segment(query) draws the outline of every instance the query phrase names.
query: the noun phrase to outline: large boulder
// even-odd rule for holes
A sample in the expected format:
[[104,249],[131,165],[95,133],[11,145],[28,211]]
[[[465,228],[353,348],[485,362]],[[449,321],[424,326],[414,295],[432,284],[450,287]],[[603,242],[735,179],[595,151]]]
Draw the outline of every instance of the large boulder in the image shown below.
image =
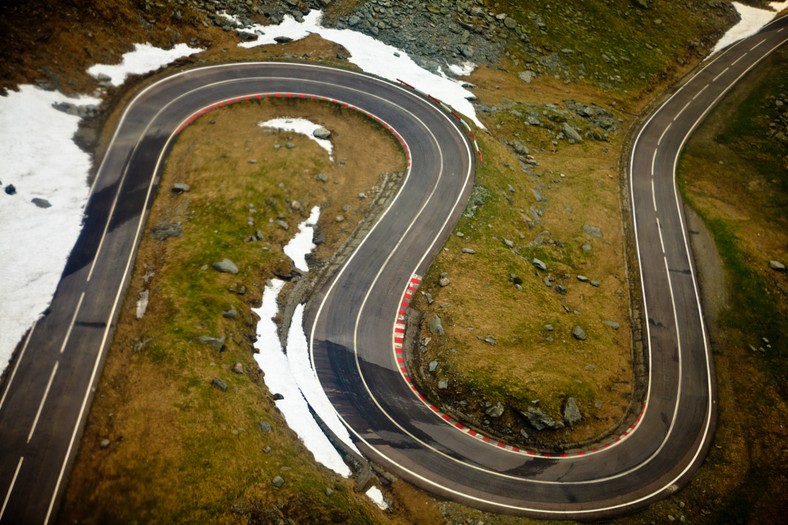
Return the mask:
[[567,426],[571,426],[579,422],[582,418],[580,410],[574,398],[571,397],[566,400],[563,411],[563,418],[564,422]]
[[445,335],[445,331],[442,325],[442,322],[439,316],[436,314],[428,321],[428,327],[431,333],[441,336]]
[[585,331],[579,325],[575,325],[572,330],[572,334],[575,339],[580,340],[582,341],[587,339],[587,335]]
[[229,259],[226,258],[220,261],[212,263],[213,268],[218,271],[224,273],[238,274],[239,270],[237,266]]
[[529,407],[524,411],[519,411],[525,418],[530,426],[537,430],[549,429],[554,430],[564,428],[563,422],[557,421],[553,418],[545,413],[541,408],[535,407]]
[[330,138],[331,137],[331,133],[327,128],[320,126],[319,126],[312,133],[315,138],[326,140]]

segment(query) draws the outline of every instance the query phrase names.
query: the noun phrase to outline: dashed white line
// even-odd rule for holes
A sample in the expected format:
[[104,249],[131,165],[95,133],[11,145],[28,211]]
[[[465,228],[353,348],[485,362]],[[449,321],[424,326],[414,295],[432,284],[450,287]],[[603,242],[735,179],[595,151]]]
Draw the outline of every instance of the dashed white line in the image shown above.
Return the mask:
[[747,54],[745,53],[746,54],[742,54],[741,56],[731,63],[731,66],[735,65],[737,63],[744,58]]
[[655,184],[654,179],[652,174],[651,182],[652,198],[653,203],[654,211],[657,212],[657,206],[655,194]]
[[27,443],[30,442],[34,433],[39,419],[44,405],[50,389],[60,361],[56,361],[51,374],[47,385],[39,406],[34,420],[27,439]]
[[66,346],[71,334],[74,325],[78,314],[81,308],[81,305],[83,301],[85,296],[85,292],[83,291],[80,296],[72,318],[68,328],[63,342],[60,349],[60,354],[63,354]]
[[730,67],[726,67],[725,69],[716,76],[714,78],[712,81],[713,82],[717,81],[718,79],[728,71]]
[[676,121],[679,117],[687,108],[692,102],[692,100],[690,100],[684,105],[678,113],[674,116],[673,121]]
[[753,51],[754,50],[766,41],[766,39],[763,39],[750,49],[749,51]]
[[25,457],[20,457],[19,461],[9,487],[5,498],[3,504],[2,508],[0,508],[0,521],[3,516],[8,503],[17,478],[21,468],[24,458]]
[[706,84],[703,88],[696,93],[692,98],[692,100],[696,100],[709,86],[709,84]]
[[[668,124],[660,136],[657,143],[657,146],[660,146],[662,140],[670,128],[672,124],[672,123],[673,122],[669,123]],[[652,177],[653,175],[653,169],[652,171]]]

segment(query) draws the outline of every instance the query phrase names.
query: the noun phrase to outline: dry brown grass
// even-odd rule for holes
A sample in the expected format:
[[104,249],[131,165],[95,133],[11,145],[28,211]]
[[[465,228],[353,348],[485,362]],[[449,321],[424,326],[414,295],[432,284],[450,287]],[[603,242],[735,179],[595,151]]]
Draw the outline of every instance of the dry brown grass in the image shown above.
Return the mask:
[[[314,204],[325,209],[319,225],[327,238],[317,257],[332,255],[367,209],[356,196],[361,190],[371,194],[381,172],[403,169],[403,157],[394,138],[360,115],[322,103],[262,101],[238,105],[209,114],[183,132],[173,150],[138,253],[136,267],[67,492],[61,522],[103,523],[125,521],[244,523],[249,517],[241,507],[268,510],[277,506],[293,520],[355,522],[386,521],[364,496],[354,494],[350,483],[316,465],[275,408],[251,353],[256,322],[249,308],[258,305],[265,282],[277,267],[289,267],[281,248]],[[326,153],[307,137],[261,129],[256,123],[277,116],[306,116],[332,130],[337,163],[330,162]],[[161,242],[150,238],[151,227],[162,220],[183,222],[184,236]],[[242,268],[238,276],[224,275],[200,267],[226,255]],[[227,334],[226,351],[218,353],[194,340],[200,335]],[[135,302],[142,287],[150,289],[150,304],[143,320],[134,319]],[[168,191],[175,181],[189,183],[193,190],[179,196]],[[227,292],[228,285],[243,283],[249,290],[243,297]],[[209,385],[218,376],[230,386],[225,394]],[[279,473],[287,482],[281,490],[272,489],[270,480]],[[220,313],[232,306],[240,312],[237,320],[224,319]],[[258,228],[265,234],[263,242],[243,242]],[[287,233],[271,221],[281,216],[293,226]],[[347,204],[346,221],[337,225],[334,212]],[[273,423],[270,435],[256,429],[260,419]],[[241,362],[246,372],[241,376],[228,371],[233,362]],[[376,150],[374,158],[358,149],[361,142]],[[328,184],[313,179],[319,171],[329,176]],[[98,444],[107,437],[112,444],[103,450]],[[148,340],[143,348],[135,350],[135,343]],[[326,486],[335,490],[331,498],[325,495]],[[143,275],[156,271],[145,285]],[[294,150],[283,147],[287,141],[295,144]],[[294,209],[291,202],[300,201],[301,209]]]

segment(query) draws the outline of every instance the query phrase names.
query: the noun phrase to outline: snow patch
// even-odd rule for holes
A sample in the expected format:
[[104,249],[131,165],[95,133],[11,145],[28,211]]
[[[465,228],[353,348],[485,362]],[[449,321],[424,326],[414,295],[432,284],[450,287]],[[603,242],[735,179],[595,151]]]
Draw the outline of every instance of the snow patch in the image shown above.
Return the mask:
[[[239,43],[239,46],[247,48],[263,45],[274,44],[277,37],[288,37],[294,40],[301,39],[313,34],[343,46],[351,55],[348,61],[358,66],[364,71],[395,82],[400,79],[420,90],[441,100],[474,122],[479,128],[484,128],[483,124],[477,119],[474,107],[468,99],[474,97],[473,93],[464,88],[461,83],[451,78],[432,73],[417,65],[404,51],[381,42],[365,34],[347,29],[341,30],[323,27],[321,23],[322,11],[313,10],[299,22],[289,15],[285,15],[282,23],[278,25],[253,25],[246,29],[258,35],[257,40]],[[468,68],[467,63],[458,67],[464,71]]]
[[98,64],[91,67],[87,70],[88,74],[97,78],[102,75],[109,77],[111,84],[117,86],[123,84],[127,76],[135,74],[139,75],[153,71],[180,58],[204,51],[200,48],[193,48],[184,43],[175,45],[171,50],[165,50],[146,43],[134,45],[134,51],[125,53],[120,64],[113,65],[105,64]]
[[728,30],[717,43],[712,51],[712,55],[730,45],[740,40],[750,36],[756,33],[765,25],[774,19],[778,13],[784,9],[788,8],[788,1],[781,2],[771,2],[769,5],[772,10],[766,10],[748,6],[735,1],[733,4],[740,16],[740,21]]
[[388,505],[385,500],[381,491],[378,487],[373,485],[370,489],[366,491],[366,495],[382,510],[388,509]]
[[[344,444],[358,452],[322,388],[310,361],[308,341],[303,329],[303,305],[299,305],[294,312],[287,338],[286,352],[281,348],[277,326],[273,319],[278,313],[277,298],[284,284],[282,280],[272,280],[266,285],[260,309],[253,310],[260,318],[257,328],[257,340],[254,346],[260,352],[254,356],[264,375],[264,381],[271,392],[282,394],[283,399],[276,401],[277,406],[284,416],[290,428],[294,430],[316,460],[340,475],[348,478],[352,472],[317,423],[310,411],[310,407]],[[295,260],[302,261],[306,269],[305,257],[314,247],[311,241],[311,236],[319,215],[319,207],[314,207],[309,218],[299,226],[299,232],[284,249],[285,253]]]
[[283,117],[257,123],[261,127],[293,132],[304,135],[315,142],[328,152],[329,157],[333,162],[333,145],[330,139],[322,139],[314,136],[314,131],[322,126],[314,123],[307,119],[301,118],[297,118]]
[[[11,184],[17,189],[15,196],[0,192],[0,295],[0,374],[5,369],[13,351],[28,329],[48,307],[61,276],[67,258],[81,230],[84,208],[90,191],[86,177],[93,160],[71,140],[78,128],[79,117],[54,109],[53,104],[65,102],[76,105],[99,104],[100,100],[90,97],[69,98],[59,92],[45,91],[31,85],[21,85],[18,91],[9,91],[7,96],[0,97],[0,156],[3,160],[3,170],[0,179],[4,188]],[[47,199],[52,205],[48,208],[41,208],[30,202],[34,198]]]
[[448,68],[453,75],[458,76],[468,76],[476,69],[476,64],[469,62],[465,62],[462,64],[449,64]]

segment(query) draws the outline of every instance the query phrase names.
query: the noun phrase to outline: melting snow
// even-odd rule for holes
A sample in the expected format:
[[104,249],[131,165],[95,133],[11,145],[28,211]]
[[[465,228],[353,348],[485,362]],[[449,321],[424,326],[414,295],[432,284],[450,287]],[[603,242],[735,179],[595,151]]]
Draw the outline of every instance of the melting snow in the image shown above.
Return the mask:
[[762,27],[775,18],[776,14],[782,10],[788,8],[788,1],[781,2],[772,2],[768,5],[775,11],[761,9],[745,5],[738,2],[732,2],[740,16],[740,21],[727,31],[716,44],[712,52],[712,54],[742,39],[757,33]]
[[113,86],[118,86],[124,83],[127,76],[135,74],[143,74],[155,70],[180,58],[201,52],[203,49],[191,47],[184,43],[178,44],[169,50],[160,49],[149,44],[135,44],[135,51],[128,52],[123,55],[121,63],[116,65],[98,64],[91,67],[86,71],[91,75],[97,78],[101,75],[106,75]]
[[261,127],[293,132],[304,135],[314,141],[328,152],[329,157],[333,162],[333,145],[330,139],[322,139],[314,136],[314,131],[322,127],[306,119],[300,118],[295,118],[283,117],[257,123]]

